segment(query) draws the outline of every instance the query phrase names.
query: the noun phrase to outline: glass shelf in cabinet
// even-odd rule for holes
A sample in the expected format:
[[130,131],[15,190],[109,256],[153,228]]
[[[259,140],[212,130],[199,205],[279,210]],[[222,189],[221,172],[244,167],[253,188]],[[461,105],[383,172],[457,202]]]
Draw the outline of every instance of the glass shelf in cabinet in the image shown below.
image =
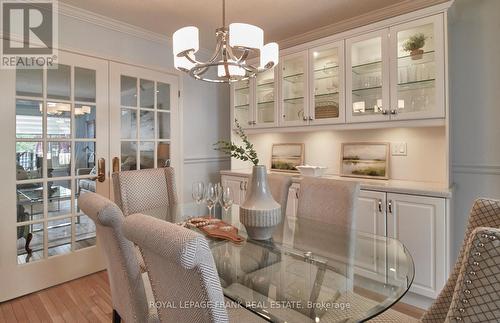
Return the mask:
[[317,69],[314,70],[315,74],[316,73],[322,72],[326,74],[332,73],[340,67],[337,64],[336,66],[326,67],[321,68]]
[[[423,58],[416,60],[412,60],[415,62],[420,61],[420,60],[425,58],[426,57],[434,56],[435,51],[434,50],[430,50],[432,51],[429,51],[422,53]],[[406,55],[402,56],[398,56],[398,60],[402,60],[412,58],[412,55]]]
[[428,79],[424,80],[420,80],[411,82],[401,83],[398,84],[398,91],[407,91],[420,89],[427,88],[433,88],[435,85],[435,79]]
[[352,90],[353,93],[358,92],[366,91],[377,90],[382,88],[382,86],[373,86],[375,87],[370,87],[355,89]]
[[382,61],[374,61],[376,62],[371,62],[352,66],[352,72],[359,75],[362,74],[377,72],[377,71],[381,72],[382,66]]
[[284,101],[293,101],[302,100],[305,98],[303,97],[296,97],[292,98],[286,98],[282,100]]
[[283,78],[284,80],[292,83],[296,83],[303,82],[303,79],[304,73],[297,73],[299,74],[294,74],[286,76],[283,76]]
[[262,105],[274,103],[274,101],[261,101],[263,102],[259,102],[256,104],[261,105]]
[[248,109],[249,105],[250,104],[243,104],[241,105],[235,105],[234,108],[237,109]]

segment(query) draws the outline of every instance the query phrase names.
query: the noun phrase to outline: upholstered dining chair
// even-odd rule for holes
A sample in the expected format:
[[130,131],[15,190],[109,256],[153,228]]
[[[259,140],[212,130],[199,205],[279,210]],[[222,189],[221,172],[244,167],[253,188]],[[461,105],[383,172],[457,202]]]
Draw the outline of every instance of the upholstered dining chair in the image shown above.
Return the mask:
[[281,206],[282,216],[284,217],[286,214],[286,210],[288,199],[288,195],[290,187],[292,183],[292,177],[288,175],[282,174],[276,174],[272,173],[268,175],[268,183],[271,193],[273,197]]
[[440,294],[427,312],[418,320],[395,311],[389,310],[374,318],[369,322],[422,322],[426,323],[455,322],[496,322],[500,316],[500,209],[500,201],[481,198],[475,201],[470,214],[463,244],[453,270]]
[[359,183],[352,181],[336,180],[312,177],[304,177],[300,183],[300,190],[299,194],[297,216],[319,221],[340,226],[349,229],[354,229],[355,225],[355,209],[357,198],[359,194]]
[[97,194],[90,192],[82,194],[79,198],[78,203],[81,210],[95,222],[97,238],[104,251],[111,291],[113,310],[113,322],[120,322],[122,318],[127,322],[146,322],[155,321],[155,316],[154,309],[148,309],[147,298],[139,263],[133,243],[126,239],[122,232],[122,226],[124,219],[124,215],[115,203]]
[[147,210],[161,207],[172,206],[178,203],[175,182],[174,169],[170,167],[128,171],[117,172],[112,174],[115,202],[121,209],[125,216]]
[[[158,315],[161,322],[188,322],[192,323],[205,322],[263,322],[263,320],[246,309],[236,306],[225,307],[221,284],[219,280],[213,257],[205,238],[200,234],[172,223],[141,214],[132,214],[125,219],[123,230],[126,237],[138,245],[147,265],[147,269],[155,300],[159,304],[174,304],[170,306],[159,306]],[[185,302],[194,302],[200,305],[189,308],[181,308],[178,304],[185,304]]]

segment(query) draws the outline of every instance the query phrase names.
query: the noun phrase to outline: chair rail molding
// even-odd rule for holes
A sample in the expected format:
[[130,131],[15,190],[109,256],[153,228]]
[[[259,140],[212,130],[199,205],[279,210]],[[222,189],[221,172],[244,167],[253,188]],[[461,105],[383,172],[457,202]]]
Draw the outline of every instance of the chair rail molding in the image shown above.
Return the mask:
[[211,163],[228,162],[230,161],[230,157],[226,156],[217,156],[213,157],[205,156],[201,156],[199,157],[188,157],[184,158],[184,164],[192,164]]
[[500,175],[500,163],[499,165],[489,164],[491,165],[485,164],[454,164],[453,163],[452,168],[453,173],[464,174],[472,174],[495,175]]

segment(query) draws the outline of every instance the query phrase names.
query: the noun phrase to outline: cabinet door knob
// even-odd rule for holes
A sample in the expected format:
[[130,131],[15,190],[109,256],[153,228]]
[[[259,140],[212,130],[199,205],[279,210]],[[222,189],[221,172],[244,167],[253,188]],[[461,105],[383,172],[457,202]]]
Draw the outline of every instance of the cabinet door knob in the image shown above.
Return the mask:
[[242,184],[244,183],[240,181],[239,186],[241,192],[243,189]]
[[387,115],[388,113],[389,112],[385,109],[379,108],[382,109],[382,113],[383,115]]
[[248,125],[252,125],[252,121],[248,121]]
[[389,112],[393,115],[396,115],[398,112],[398,110],[396,109],[394,109]]
[[255,121],[253,121],[252,124],[255,125],[258,123]]
[[388,207],[389,213],[393,214],[392,213],[392,200],[389,200],[388,203]]
[[314,119],[313,117],[309,116],[308,120],[311,121],[315,120]]
[[382,201],[380,198],[378,201],[378,209],[381,214],[382,212]]
[[303,121],[308,121],[309,120],[308,117],[304,116],[303,117]]

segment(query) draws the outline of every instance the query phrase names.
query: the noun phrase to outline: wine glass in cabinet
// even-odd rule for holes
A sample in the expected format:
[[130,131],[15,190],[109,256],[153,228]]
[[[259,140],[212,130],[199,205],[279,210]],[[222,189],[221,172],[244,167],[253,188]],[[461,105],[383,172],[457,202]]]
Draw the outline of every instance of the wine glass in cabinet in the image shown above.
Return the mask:
[[282,110],[280,111],[281,117],[281,126],[295,126],[308,124],[310,116],[308,110],[308,94],[307,90],[308,86],[308,51],[299,52],[287,55],[280,58],[282,68],[281,71],[281,88]]
[[365,122],[387,120],[389,112],[389,59],[387,47],[387,30],[382,30],[357,37],[351,38],[346,41],[346,64],[347,68],[346,79],[346,100],[347,122]]
[[391,65],[391,119],[415,119],[444,117],[444,58],[443,54],[444,50],[443,20],[441,15],[430,17],[395,26],[390,28]]
[[332,124],[345,122],[344,93],[344,65],[343,52],[344,54],[343,42],[337,42],[323,46],[309,49],[309,69],[311,73],[309,120],[311,124]]

